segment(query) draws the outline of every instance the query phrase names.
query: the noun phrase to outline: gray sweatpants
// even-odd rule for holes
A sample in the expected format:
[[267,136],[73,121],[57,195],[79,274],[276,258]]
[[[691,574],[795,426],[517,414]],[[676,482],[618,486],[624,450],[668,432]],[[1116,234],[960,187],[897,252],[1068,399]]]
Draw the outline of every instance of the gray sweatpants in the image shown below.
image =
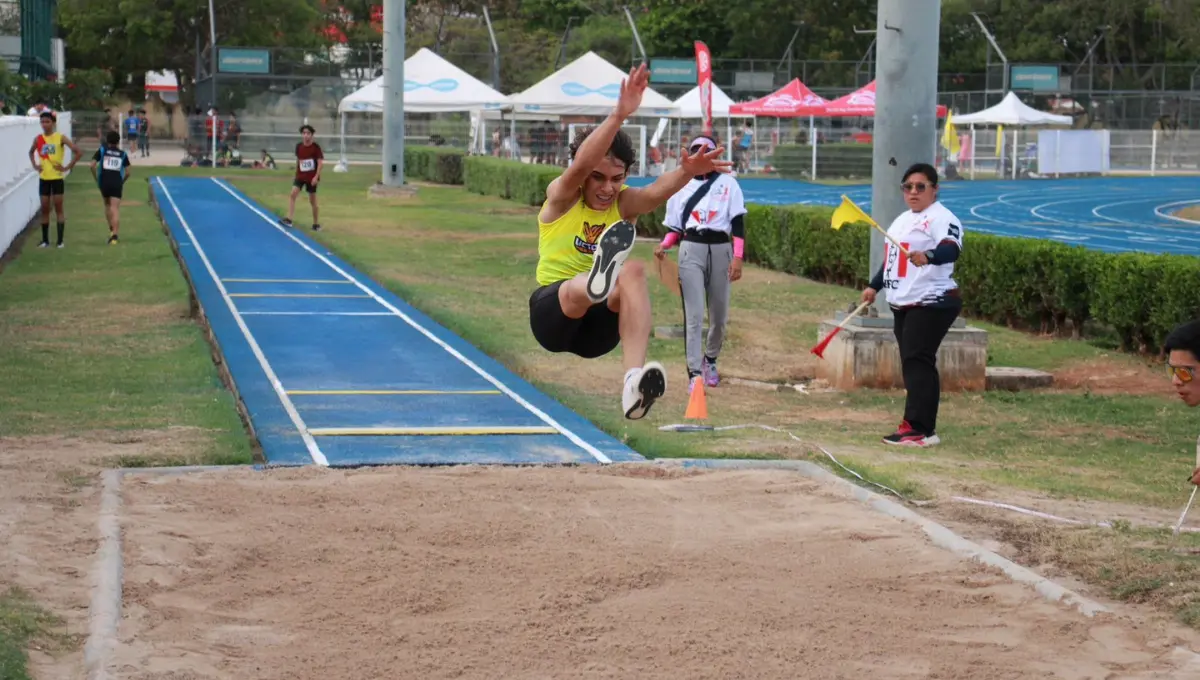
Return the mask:
[[[679,275],[684,306],[685,326],[685,350],[689,374],[698,375],[702,372],[702,357],[717,358],[723,344],[728,316],[730,293],[729,268],[733,258],[731,243],[707,244],[685,241],[679,247]],[[706,304],[709,318],[709,332],[705,343],[701,341]]]

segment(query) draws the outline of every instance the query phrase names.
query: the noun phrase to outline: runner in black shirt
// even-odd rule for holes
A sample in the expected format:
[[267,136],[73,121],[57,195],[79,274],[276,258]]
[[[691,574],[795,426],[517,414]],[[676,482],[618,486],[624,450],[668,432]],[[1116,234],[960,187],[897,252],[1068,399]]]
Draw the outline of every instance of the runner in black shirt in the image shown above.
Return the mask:
[[95,154],[90,165],[92,173],[98,184],[105,206],[106,218],[110,228],[109,245],[116,245],[118,241],[120,203],[123,195],[123,186],[131,174],[129,155],[120,148],[120,134],[111,130],[107,135],[106,144],[101,145]]

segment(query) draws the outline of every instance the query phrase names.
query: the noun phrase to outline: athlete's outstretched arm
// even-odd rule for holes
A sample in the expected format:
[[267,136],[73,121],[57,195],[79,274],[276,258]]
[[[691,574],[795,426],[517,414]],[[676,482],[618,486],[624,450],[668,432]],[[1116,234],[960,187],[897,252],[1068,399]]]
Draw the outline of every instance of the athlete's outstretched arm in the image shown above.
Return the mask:
[[644,63],[630,70],[628,78],[622,81],[618,103],[614,111],[594,130],[587,137],[576,153],[574,159],[567,169],[547,187],[547,200],[551,205],[560,206],[565,203],[572,203],[577,199],[579,188],[598,163],[604,158],[622,124],[637,111],[641,104],[643,94],[649,83],[649,71]]
[[718,160],[724,151],[723,146],[706,152],[702,150],[689,156],[686,149],[681,153],[681,162],[679,167],[662,175],[652,184],[643,188],[629,188],[619,194],[619,203],[622,219],[631,220],[638,216],[652,212],[680,190],[694,177],[708,174],[714,171],[730,172],[732,162]]

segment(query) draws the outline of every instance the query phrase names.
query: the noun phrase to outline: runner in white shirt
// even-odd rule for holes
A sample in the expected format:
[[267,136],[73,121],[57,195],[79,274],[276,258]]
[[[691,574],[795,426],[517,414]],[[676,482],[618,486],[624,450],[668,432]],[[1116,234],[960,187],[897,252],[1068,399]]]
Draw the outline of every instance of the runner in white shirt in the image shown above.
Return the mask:
[[[744,216],[747,212],[742,191],[737,181],[730,174],[715,172],[695,177],[668,200],[664,222],[670,231],[655,249],[655,257],[663,259],[666,250],[681,242],[679,253],[679,277],[684,305],[685,325],[685,352],[687,361],[689,393],[693,390],[695,377],[702,376],[707,386],[714,387],[720,383],[716,363],[722,347],[727,323],[731,282],[741,279],[744,250]],[[689,154],[717,149],[715,137],[701,135],[694,138],[689,146]],[[701,338],[707,300],[709,331],[706,341]]]
[[884,443],[911,446],[937,445],[936,422],[940,399],[940,381],[936,363],[939,346],[963,307],[958,287],[953,278],[954,264],[962,249],[962,226],[958,218],[937,200],[938,178],[935,168],[920,162],[906,170],[901,188],[910,209],[896,218],[887,232],[909,252],[907,259],[890,241],[886,243],[884,263],[863,292],[862,300],[873,302],[879,290],[887,289],[886,297],[894,315],[894,332],[898,342],[907,396],[903,421],[895,433],[884,437]]

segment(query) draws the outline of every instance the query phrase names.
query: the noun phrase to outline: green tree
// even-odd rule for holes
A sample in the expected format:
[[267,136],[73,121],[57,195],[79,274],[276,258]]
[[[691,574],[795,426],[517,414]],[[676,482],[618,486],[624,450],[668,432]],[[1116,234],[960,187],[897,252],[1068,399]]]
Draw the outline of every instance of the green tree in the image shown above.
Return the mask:
[[[59,22],[66,34],[71,61],[110,69],[116,83],[124,83],[131,74],[141,74],[149,70],[168,70],[180,75],[181,86],[190,83],[195,76],[196,46],[198,37],[203,50],[209,42],[208,4],[204,0],[59,0]],[[319,13],[314,0],[215,0],[217,45],[282,46],[317,46],[320,39],[317,32]]]

